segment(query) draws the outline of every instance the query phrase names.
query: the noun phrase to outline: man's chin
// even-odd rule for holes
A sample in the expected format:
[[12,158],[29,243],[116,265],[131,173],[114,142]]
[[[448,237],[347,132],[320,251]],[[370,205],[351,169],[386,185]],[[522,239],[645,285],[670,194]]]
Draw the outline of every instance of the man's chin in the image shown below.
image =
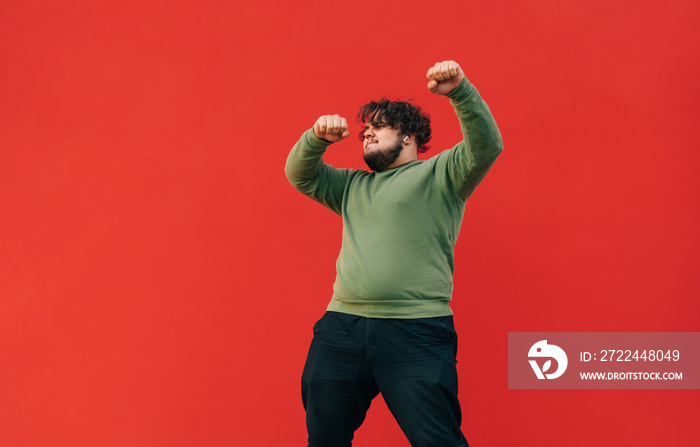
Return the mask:
[[364,160],[370,169],[376,172],[381,172],[385,170],[395,162],[403,149],[403,146],[400,142],[393,147],[386,149],[373,144],[370,144],[364,154]]
[[[365,153],[364,160],[370,170],[377,172],[381,172],[387,169],[395,160],[390,158],[385,155],[380,153],[379,154]],[[372,156],[377,155],[379,156]]]

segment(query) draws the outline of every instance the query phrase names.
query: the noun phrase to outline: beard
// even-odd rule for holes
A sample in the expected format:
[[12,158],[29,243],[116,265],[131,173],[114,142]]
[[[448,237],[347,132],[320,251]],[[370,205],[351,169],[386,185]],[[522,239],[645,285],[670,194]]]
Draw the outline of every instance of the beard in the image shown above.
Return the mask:
[[364,160],[370,169],[377,172],[381,172],[387,169],[391,164],[395,162],[403,149],[403,142],[399,141],[392,147],[386,148],[380,148],[370,151],[364,153]]

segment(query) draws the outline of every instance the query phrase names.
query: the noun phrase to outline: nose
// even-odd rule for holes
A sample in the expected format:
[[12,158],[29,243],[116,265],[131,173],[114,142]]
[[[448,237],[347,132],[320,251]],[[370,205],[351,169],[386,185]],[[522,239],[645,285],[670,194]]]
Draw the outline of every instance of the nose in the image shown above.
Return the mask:
[[374,136],[374,131],[371,126],[370,126],[365,129],[364,134],[365,139],[370,138]]

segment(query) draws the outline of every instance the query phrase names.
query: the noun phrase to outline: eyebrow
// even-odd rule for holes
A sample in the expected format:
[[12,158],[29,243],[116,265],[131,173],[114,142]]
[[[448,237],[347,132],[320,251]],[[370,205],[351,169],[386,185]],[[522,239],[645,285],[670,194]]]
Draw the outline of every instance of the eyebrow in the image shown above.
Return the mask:
[[384,127],[390,125],[387,123],[382,121],[382,122],[375,121],[371,121],[366,123],[365,124],[365,129],[366,129],[371,125],[376,128],[379,128]]

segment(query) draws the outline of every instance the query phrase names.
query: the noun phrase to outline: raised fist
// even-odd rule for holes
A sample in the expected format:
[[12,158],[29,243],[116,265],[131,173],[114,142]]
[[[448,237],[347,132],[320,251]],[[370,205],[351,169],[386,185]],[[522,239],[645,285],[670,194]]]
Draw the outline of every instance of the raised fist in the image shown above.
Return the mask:
[[465,77],[463,72],[459,65],[454,61],[442,61],[444,62],[439,62],[429,69],[426,75],[429,81],[427,87],[432,93],[436,94],[445,95],[454,89]]
[[337,142],[349,136],[348,125],[346,119],[337,115],[326,115],[319,117],[313,127],[314,134],[318,137],[331,142]]

